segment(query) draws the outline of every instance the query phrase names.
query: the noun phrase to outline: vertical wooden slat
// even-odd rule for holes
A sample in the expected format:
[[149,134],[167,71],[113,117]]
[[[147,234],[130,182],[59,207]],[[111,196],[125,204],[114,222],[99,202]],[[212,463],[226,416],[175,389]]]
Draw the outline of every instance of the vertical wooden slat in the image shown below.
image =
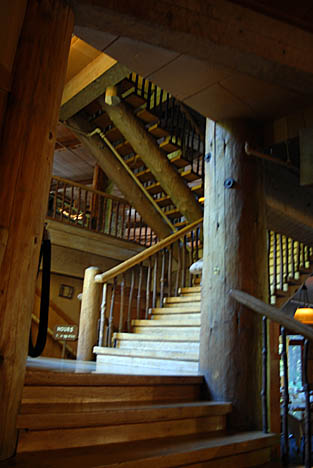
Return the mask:
[[128,206],[128,211],[129,209],[128,216],[128,228],[127,237],[128,241],[130,239],[131,223],[131,216],[132,208],[129,204]]
[[123,239],[127,238],[126,237],[125,228],[125,218],[126,204],[123,203],[122,205],[122,209],[121,224],[121,233],[120,237]]
[[153,279],[153,287],[152,304],[152,308],[156,308],[157,290],[157,284],[158,266],[158,254],[156,253],[154,257]]
[[120,204],[121,203],[117,202],[116,207],[116,213],[115,220],[114,233],[115,237],[117,237],[118,231],[119,214],[120,208]]
[[283,290],[284,268],[284,263],[283,248],[283,244],[282,235],[280,234],[278,234],[279,244],[279,251],[280,265],[279,284],[279,289],[282,290]]
[[178,296],[179,284],[180,279],[182,262],[181,257],[181,249],[180,242],[178,239],[177,243],[178,259],[177,271],[176,273],[175,292],[175,296]]
[[110,209],[110,213],[108,229],[108,234],[111,235],[112,235],[112,228],[113,214],[115,203],[112,199]]
[[285,328],[281,326],[282,346],[282,353],[281,357],[283,362],[283,399],[282,408],[283,412],[282,419],[282,432],[283,436],[282,459],[283,463],[288,463],[289,459],[289,454],[288,421],[288,411],[289,397],[288,380],[289,382],[288,375],[288,367],[287,344],[287,336]]
[[186,245],[187,243],[186,234],[183,239],[183,244],[182,263],[182,282],[181,287],[185,287],[186,285],[186,268],[187,258],[186,260],[187,254],[187,249]]
[[[98,346],[101,347],[103,346],[104,331],[106,315],[106,310],[107,290],[107,285],[105,282],[103,285],[102,296],[100,311],[99,334],[98,337]],[[105,342],[104,346],[108,346],[106,342]]]
[[130,332],[131,330],[131,315],[133,296],[134,292],[135,276],[135,272],[134,267],[131,272],[131,282],[129,298],[128,305],[127,324],[127,331]]
[[163,249],[161,255],[161,269],[160,288],[160,307],[163,307],[164,294],[165,278],[165,256],[166,254],[165,249]]
[[67,184],[63,183],[63,191],[62,200],[61,217],[61,221],[63,221],[65,205],[65,199],[66,185]]
[[102,209],[103,203],[103,197],[99,195],[97,198],[98,202],[98,208],[97,213],[96,226],[95,228],[97,232],[100,232],[101,218],[101,216],[104,217],[104,214]]
[[285,274],[284,279],[285,283],[287,283],[289,276],[289,247],[288,238],[289,237],[285,236],[285,262],[284,260],[285,266]]
[[123,329],[124,311],[124,304],[125,286],[125,275],[123,272],[120,287],[120,302],[119,321],[119,332],[121,333]]
[[74,186],[72,186],[71,191],[70,210],[69,208],[69,220],[73,219],[72,218],[73,205],[74,201]]
[[305,441],[304,456],[305,468],[311,468],[311,448],[312,450],[311,443],[311,416],[310,393],[310,384],[308,376],[308,368],[309,346],[309,340],[305,339],[304,345],[303,360],[303,380],[305,396],[305,408],[304,429]]
[[275,292],[277,288],[277,237],[275,232],[273,230],[273,289],[272,294],[275,295]]
[[151,283],[151,256],[149,259],[148,271],[147,274],[146,293],[146,300],[145,315],[145,319],[147,319],[149,314],[150,302]]
[[172,293],[172,278],[173,254],[173,245],[171,244],[168,249],[168,297],[171,297]]
[[295,278],[295,258],[294,260],[295,252],[295,242],[292,238],[291,240],[291,269],[290,273],[292,278]]
[[108,347],[112,347],[112,333],[113,329],[114,311],[115,297],[117,282],[117,277],[114,278],[114,279],[112,291],[111,296],[110,312],[109,317],[107,335],[106,342]]
[[143,265],[144,264],[140,263],[139,268],[139,276],[137,294],[137,305],[136,318],[139,319],[140,319],[141,306],[141,294],[143,275]]
[[107,200],[106,198],[103,198],[103,204],[102,215],[102,219],[101,232],[105,233],[106,229],[106,213],[108,205]]
[[81,189],[79,186],[78,193],[78,199],[77,214],[75,222],[76,224],[78,223],[81,209]]

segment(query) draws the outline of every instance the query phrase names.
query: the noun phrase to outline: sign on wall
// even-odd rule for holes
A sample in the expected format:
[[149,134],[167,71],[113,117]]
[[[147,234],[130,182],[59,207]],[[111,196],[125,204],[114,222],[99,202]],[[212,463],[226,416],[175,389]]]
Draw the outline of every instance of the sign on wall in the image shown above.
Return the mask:
[[63,341],[76,341],[78,338],[78,329],[77,325],[56,325],[54,329],[54,337],[56,340]]

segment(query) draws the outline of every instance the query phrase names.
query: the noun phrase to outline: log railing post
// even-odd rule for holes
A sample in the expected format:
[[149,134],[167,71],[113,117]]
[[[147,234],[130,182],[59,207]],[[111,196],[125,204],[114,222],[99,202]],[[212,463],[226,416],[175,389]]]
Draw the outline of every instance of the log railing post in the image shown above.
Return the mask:
[[101,271],[96,267],[88,267],[85,271],[81,309],[79,328],[79,332],[77,352],[77,360],[89,361],[93,359],[93,346],[95,346],[97,342],[97,326],[100,313],[101,289],[101,285],[95,282],[95,276]]

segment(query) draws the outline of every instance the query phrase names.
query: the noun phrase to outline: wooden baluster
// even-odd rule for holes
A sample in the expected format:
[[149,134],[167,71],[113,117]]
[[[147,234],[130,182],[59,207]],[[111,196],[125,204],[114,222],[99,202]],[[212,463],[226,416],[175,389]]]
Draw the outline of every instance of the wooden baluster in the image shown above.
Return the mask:
[[302,270],[304,266],[304,262],[303,247],[303,243],[301,243],[299,244],[300,250],[300,256],[299,267],[299,271],[301,268]]
[[113,214],[115,204],[113,200],[111,201],[110,212],[110,216],[109,220],[108,233],[110,235],[114,235],[112,234],[113,232],[112,228]]
[[107,199],[103,197],[102,217],[102,219],[101,232],[104,233],[106,232],[106,214],[108,205],[107,200]]
[[277,237],[275,232],[273,230],[273,289],[272,293],[274,296],[277,289]]
[[97,199],[98,201],[97,218],[95,229],[98,232],[100,232],[101,218],[101,216],[104,217],[104,214],[102,209],[103,203],[103,196],[99,195],[98,195]]
[[189,266],[188,270],[189,280],[189,287],[193,286],[192,285],[192,276],[189,269],[191,265],[192,265],[194,261],[193,256],[194,251],[193,244],[193,232],[192,230],[189,234],[189,239],[191,246],[190,244],[189,253]]
[[148,85],[147,100],[147,110],[149,111],[151,108],[151,93],[152,83],[150,80]]
[[178,296],[179,287],[179,283],[181,272],[182,261],[181,256],[181,249],[180,242],[178,239],[177,243],[178,259],[177,271],[176,273],[175,292],[175,296]]
[[312,464],[311,463],[311,449],[312,451],[311,442],[311,416],[310,393],[310,384],[308,376],[308,369],[309,347],[309,340],[305,339],[304,343],[303,358],[303,380],[305,396],[305,412],[304,423],[305,421],[304,428],[304,456],[305,468],[311,468]]
[[142,82],[141,96],[144,98],[145,89],[145,85],[146,81],[143,77]]
[[161,255],[162,260],[161,265],[161,271],[160,288],[160,307],[163,307],[164,296],[165,276],[165,249],[163,249]]
[[152,308],[156,308],[157,294],[157,284],[158,266],[158,254],[156,253],[154,257],[153,279],[153,287],[152,304]]
[[291,240],[291,269],[290,274],[293,279],[295,278],[295,262],[294,258],[295,254],[295,242],[292,238]]
[[126,236],[124,232],[125,231],[124,227],[125,229],[125,214],[126,206],[123,202],[122,206],[122,210],[121,223],[121,233],[120,237],[123,239],[127,237]]
[[157,105],[157,96],[158,88],[155,84],[154,102],[154,109],[156,109]]
[[289,247],[288,238],[289,237],[285,236],[285,271],[285,283],[289,282],[288,281],[289,275]]
[[81,208],[81,189],[79,186],[78,195],[78,199],[77,214],[75,222],[75,224],[78,224]]
[[114,279],[111,297],[110,311],[108,324],[107,337],[106,342],[108,347],[112,347],[112,332],[113,328],[114,312],[115,297],[117,282],[117,277],[114,278]]
[[134,291],[135,277],[135,272],[134,267],[131,271],[131,282],[129,298],[128,306],[127,323],[127,331],[130,332],[131,330],[131,318],[132,304]]
[[149,258],[149,264],[147,274],[146,293],[146,300],[145,315],[145,319],[148,319],[150,304],[150,300],[151,282],[151,258]]
[[[98,346],[101,347],[103,346],[104,330],[106,318],[106,310],[107,290],[107,285],[105,282],[103,285],[102,298],[100,310],[99,335],[98,333]],[[107,342],[105,342],[104,346],[108,346]]]
[[283,248],[282,235],[280,234],[278,234],[279,242],[279,248],[280,266],[279,285],[279,289],[282,290],[283,290],[284,270],[284,263]]
[[53,214],[53,218],[56,219],[57,209],[57,200],[59,188],[59,181],[57,181],[55,193],[54,202]]
[[262,412],[263,430],[264,434],[268,432],[268,412],[267,391],[267,385],[268,387],[267,376],[268,369],[267,360],[268,353],[267,346],[268,339],[267,326],[267,318],[263,315],[262,322],[262,342],[263,340],[262,349],[262,389],[261,393],[262,399]]
[[173,245],[171,244],[168,249],[168,297],[171,297],[172,295],[172,276],[173,258]]
[[118,231],[119,214],[120,207],[120,203],[118,202],[117,201],[116,207],[116,211],[114,231],[114,236],[117,237]]
[[196,261],[199,260],[199,251],[200,235],[200,229],[199,226],[196,230]]
[[282,426],[283,442],[284,442],[282,450],[282,460],[284,464],[288,464],[289,458],[289,454],[288,421],[288,412],[289,396],[288,381],[289,383],[288,374],[288,367],[287,344],[287,339],[285,327],[281,327],[282,345],[282,356],[281,356],[283,363],[283,399],[282,408],[283,412],[282,419]]
[[141,245],[142,241],[142,235],[143,221],[141,215],[139,214],[140,225],[139,228],[139,242]]
[[73,219],[72,218],[72,214],[74,199],[74,186],[72,186],[71,189],[71,198],[69,212],[69,220]]
[[125,275],[123,272],[120,287],[120,306],[119,325],[119,332],[120,334],[123,330],[124,311],[124,303],[125,285]]
[[183,239],[183,252],[182,271],[182,282],[181,287],[185,287],[186,285],[186,269],[187,257],[187,249],[186,245],[187,243],[186,234]]
[[139,276],[137,294],[137,316],[136,314],[137,320],[140,319],[141,307],[141,291],[142,287],[143,271],[143,265],[144,264],[140,263],[139,268]]
[[305,267],[306,269],[309,268],[310,265],[309,260],[309,252],[308,254],[309,247],[307,246],[304,247],[305,251],[304,249],[305,257]]
[[131,225],[131,218],[132,208],[129,204],[128,206],[128,211],[129,209],[128,216],[128,228],[127,237],[128,241],[130,239]]
[[64,182],[63,184],[63,191],[62,200],[61,217],[61,221],[63,221],[65,206],[65,194],[67,185]]

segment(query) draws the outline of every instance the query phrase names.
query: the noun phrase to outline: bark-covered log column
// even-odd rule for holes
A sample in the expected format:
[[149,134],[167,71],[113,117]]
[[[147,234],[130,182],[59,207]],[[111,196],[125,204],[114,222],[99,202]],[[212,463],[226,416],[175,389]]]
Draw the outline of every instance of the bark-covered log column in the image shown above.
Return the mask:
[[267,263],[264,195],[260,162],[244,155],[244,144],[247,139],[251,141],[254,137],[253,131],[245,122],[239,121],[224,122],[216,124],[208,119],[206,139],[206,162],[204,236],[204,268],[202,282],[202,314],[200,368],[204,371],[213,400],[230,401],[233,405],[233,410],[230,420],[231,427],[249,429],[261,427],[261,406],[260,402],[261,378],[261,336],[260,317],[237,303],[229,297],[228,292],[233,288],[245,291],[266,301],[267,291]]
[[16,443],[16,420],[22,393],[30,327],[40,247],[47,206],[55,141],[55,133],[64,83],[69,48],[73,26],[73,14],[67,3],[62,0],[29,0],[21,35],[15,59],[15,70],[3,128],[0,150],[0,273],[1,281],[0,298],[0,459],[4,459],[14,454]]

